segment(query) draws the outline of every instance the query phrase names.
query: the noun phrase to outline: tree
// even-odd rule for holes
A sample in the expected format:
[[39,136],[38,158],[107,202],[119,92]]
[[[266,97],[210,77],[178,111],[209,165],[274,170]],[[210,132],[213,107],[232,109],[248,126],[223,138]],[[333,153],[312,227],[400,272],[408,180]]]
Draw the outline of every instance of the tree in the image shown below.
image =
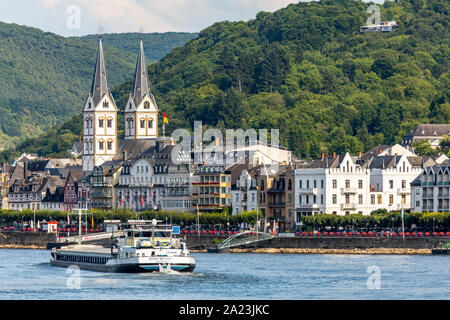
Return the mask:
[[439,152],[437,150],[432,148],[428,140],[424,139],[424,140],[415,141],[412,145],[414,150],[416,154],[421,156],[426,155],[435,155]]

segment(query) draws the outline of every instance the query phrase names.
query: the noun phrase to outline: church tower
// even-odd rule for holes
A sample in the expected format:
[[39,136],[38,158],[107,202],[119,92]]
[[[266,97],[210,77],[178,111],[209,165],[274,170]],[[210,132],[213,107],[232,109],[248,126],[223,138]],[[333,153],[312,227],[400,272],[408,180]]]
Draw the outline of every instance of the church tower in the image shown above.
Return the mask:
[[107,161],[112,159],[117,151],[117,108],[107,83],[106,71],[102,45],[102,36],[99,36],[99,46],[90,91],[83,110],[83,172],[91,172],[95,166],[98,166]]
[[158,108],[155,100],[150,90],[149,82],[147,72],[147,66],[144,53],[142,38],[142,35],[140,38],[140,47],[136,65],[132,90],[124,110],[125,128],[125,139],[154,139],[158,137]]

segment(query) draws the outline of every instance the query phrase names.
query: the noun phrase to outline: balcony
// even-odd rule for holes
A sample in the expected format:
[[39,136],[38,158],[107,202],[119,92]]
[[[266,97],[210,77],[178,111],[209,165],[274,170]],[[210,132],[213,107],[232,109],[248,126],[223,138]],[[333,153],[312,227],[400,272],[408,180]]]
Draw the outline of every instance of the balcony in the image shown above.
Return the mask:
[[306,194],[310,194],[317,195],[319,192],[318,188],[300,188],[299,191],[299,193]]
[[316,209],[318,208],[318,204],[300,204],[298,208],[299,209]]
[[269,202],[269,207],[283,207],[285,206],[285,202]]
[[341,194],[356,194],[357,192],[357,188],[341,188]]
[[356,204],[354,203],[343,203],[345,204],[341,204],[341,210],[351,210],[356,209]]
[[399,189],[398,190],[398,194],[400,195],[405,194],[409,194],[411,193],[411,189],[409,188],[401,188]]

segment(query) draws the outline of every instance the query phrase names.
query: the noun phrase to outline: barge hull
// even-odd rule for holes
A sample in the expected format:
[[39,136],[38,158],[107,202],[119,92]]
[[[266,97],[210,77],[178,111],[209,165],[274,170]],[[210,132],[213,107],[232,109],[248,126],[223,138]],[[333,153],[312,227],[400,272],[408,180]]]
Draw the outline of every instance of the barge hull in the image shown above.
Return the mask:
[[[78,267],[82,270],[101,272],[116,273],[140,273],[159,272],[159,264],[135,264],[113,265],[104,265],[66,261],[52,260],[51,263],[52,266],[64,267],[67,268],[74,265]],[[192,272],[195,268],[195,264],[171,264],[171,270],[182,272]]]

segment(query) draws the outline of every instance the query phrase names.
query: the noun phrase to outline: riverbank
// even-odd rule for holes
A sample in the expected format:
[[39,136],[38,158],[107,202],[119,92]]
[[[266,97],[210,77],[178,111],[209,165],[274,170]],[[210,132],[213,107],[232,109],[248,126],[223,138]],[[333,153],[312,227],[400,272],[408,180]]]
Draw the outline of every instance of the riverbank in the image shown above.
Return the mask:
[[46,248],[46,246],[36,245],[30,245],[12,244],[2,244],[1,246],[0,244],[0,249],[36,249],[45,250]]
[[376,255],[431,255],[431,249],[422,249],[400,248],[374,248],[360,249],[356,248],[352,249],[323,249],[311,248],[307,249],[303,248],[241,248],[237,249],[230,249],[229,252],[232,253],[254,253],[277,254],[347,254]]

